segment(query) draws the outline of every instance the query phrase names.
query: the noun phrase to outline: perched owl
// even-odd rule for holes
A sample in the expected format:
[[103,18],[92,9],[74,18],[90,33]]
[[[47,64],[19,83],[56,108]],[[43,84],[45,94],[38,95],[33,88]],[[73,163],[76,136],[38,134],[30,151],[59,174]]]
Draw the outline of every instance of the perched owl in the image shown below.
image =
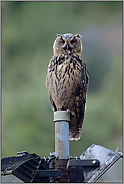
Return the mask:
[[88,88],[89,78],[87,68],[81,56],[82,48],[81,35],[77,34],[75,35],[68,33],[62,35],[58,34],[56,40],[55,40],[53,45],[54,55],[51,59],[48,66],[48,71],[46,79],[46,84],[47,90],[50,96],[51,106],[54,112],[55,111],[59,111],[64,110],[68,113],[70,112],[69,134],[69,139],[72,140],[76,140],[80,139],[82,131],[82,124],[83,122],[86,103],[86,95]]

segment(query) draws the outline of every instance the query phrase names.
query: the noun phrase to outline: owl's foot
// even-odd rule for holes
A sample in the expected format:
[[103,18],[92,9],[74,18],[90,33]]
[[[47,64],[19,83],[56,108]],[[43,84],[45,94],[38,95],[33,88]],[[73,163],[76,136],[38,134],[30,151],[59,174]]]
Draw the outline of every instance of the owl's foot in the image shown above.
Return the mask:
[[68,115],[70,112],[70,110],[68,109],[66,111]]
[[71,109],[67,109],[66,111],[68,115],[69,113],[73,116],[76,117],[75,113],[71,111],[69,110]]

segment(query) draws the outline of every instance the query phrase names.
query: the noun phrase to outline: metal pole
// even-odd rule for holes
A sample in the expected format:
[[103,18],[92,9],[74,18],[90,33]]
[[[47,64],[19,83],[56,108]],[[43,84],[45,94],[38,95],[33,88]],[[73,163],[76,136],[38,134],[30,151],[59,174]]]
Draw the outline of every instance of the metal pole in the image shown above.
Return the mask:
[[69,128],[70,114],[66,114],[68,113],[65,111],[56,111],[55,113],[54,111],[54,115],[55,129],[55,155],[61,159],[68,159],[69,153]]
[[55,125],[55,153],[57,157],[58,155],[59,159],[67,159],[69,155],[69,130],[68,132],[69,128],[69,123],[65,121],[60,121],[62,122],[56,122]]
[[68,115],[66,111],[57,111],[55,112],[54,113],[55,130],[55,155],[58,159],[56,161],[56,169],[60,169],[61,171],[61,177],[55,182],[62,183],[69,183],[69,177],[67,169],[67,165],[69,153],[69,126],[70,116],[70,112]]

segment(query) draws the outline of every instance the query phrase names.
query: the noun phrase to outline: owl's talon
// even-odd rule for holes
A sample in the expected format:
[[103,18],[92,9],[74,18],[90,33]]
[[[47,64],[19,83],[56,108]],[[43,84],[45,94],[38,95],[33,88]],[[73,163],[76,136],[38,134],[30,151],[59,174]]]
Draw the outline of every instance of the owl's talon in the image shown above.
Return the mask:
[[68,115],[70,112],[70,110],[68,109],[66,111]]
[[70,114],[72,114],[72,116],[76,117],[76,114],[74,112]]
[[76,117],[76,114],[74,112],[70,112],[72,116]]
[[68,115],[69,113],[73,116],[76,117],[76,115],[73,111],[72,113],[68,108],[66,111]]

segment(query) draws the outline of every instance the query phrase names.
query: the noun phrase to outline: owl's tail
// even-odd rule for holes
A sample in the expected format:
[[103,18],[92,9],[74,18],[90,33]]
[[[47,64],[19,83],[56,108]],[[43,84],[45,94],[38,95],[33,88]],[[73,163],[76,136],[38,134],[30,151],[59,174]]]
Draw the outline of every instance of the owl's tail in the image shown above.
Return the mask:
[[76,140],[76,141],[80,139],[82,132],[82,124],[78,124],[77,126],[77,119],[75,117],[71,117],[70,125],[69,134],[69,139],[72,140]]
[[82,128],[80,126],[80,130],[78,131],[73,135],[74,134],[69,134],[69,140],[76,140],[76,141],[80,139],[81,137],[82,132]]

